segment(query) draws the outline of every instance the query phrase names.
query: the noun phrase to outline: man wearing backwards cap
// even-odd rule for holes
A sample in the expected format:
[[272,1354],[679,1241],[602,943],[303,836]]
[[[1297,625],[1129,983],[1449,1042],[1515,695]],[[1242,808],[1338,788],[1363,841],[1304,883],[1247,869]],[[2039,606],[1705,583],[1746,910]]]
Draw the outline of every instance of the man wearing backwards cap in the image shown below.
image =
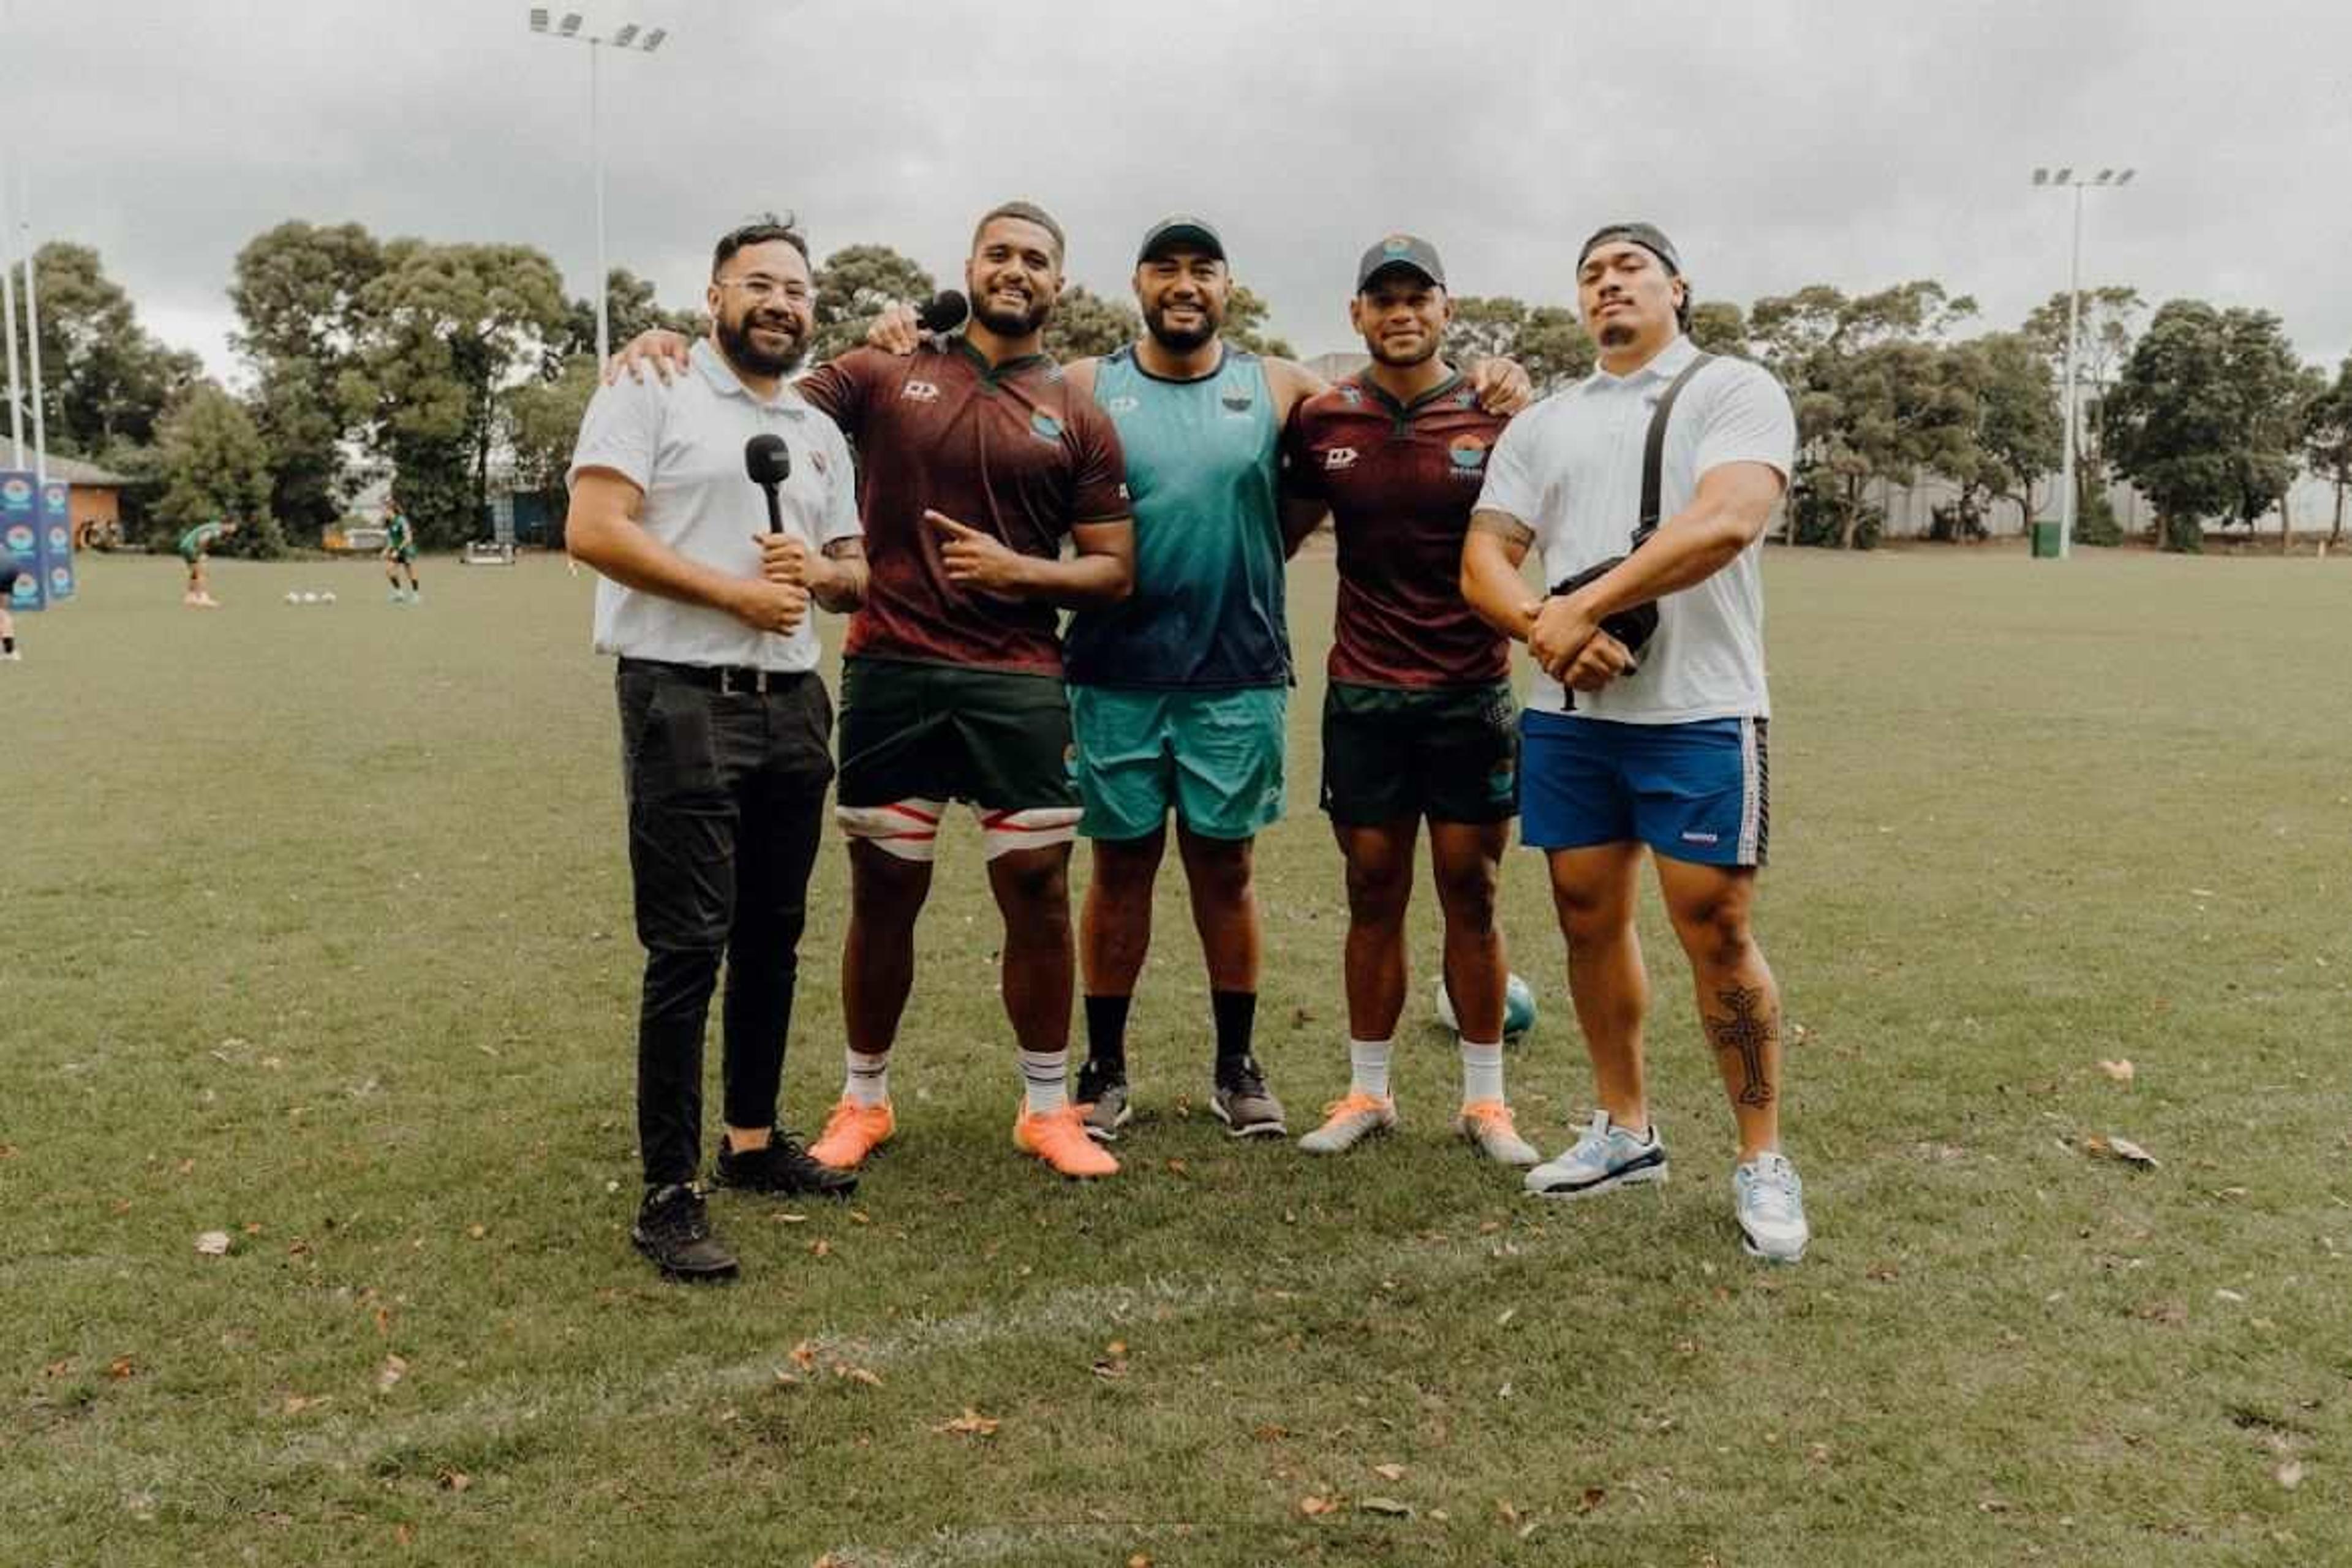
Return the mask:
[[[1809,1240],[1798,1175],[1780,1149],[1781,1039],[1779,991],[1748,923],[1769,826],[1760,538],[1794,462],[1795,425],[1788,396],[1762,368],[1739,359],[1705,359],[1685,336],[1690,297],[1674,246],[1654,225],[1612,224],[1584,243],[1578,265],[1579,308],[1601,352],[1597,374],[1522,415],[1495,448],[1463,555],[1463,591],[1489,624],[1527,644],[1538,670],[1522,721],[1523,839],[1546,852],[1569,955],[1570,987],[1594,1068],[1599,1109],[1573,1147],[1528,1174],[1530,1192],[1573,1198],[1664,1177],[1666,1156],[1645,1100],[1642,1034],[1648,986],[1634,931],[1636,879],[1645,845],[1696,986],[1698,1010],[1738,1122],[1734,1210],[1749,1253],[1795,1262]],[[1636,541],[1653,411],[1675,390],[1662,441],[1655,537]],[[1529,600],[1518,571],[1529,544],[1539,547],[1549,596]],[[1605,623],[1640,637],[1623,613],[1654,604],[1656,620],[1644,646],[1628,647]]]
[[1338,1153],[1397,1122],[1389,1080],[1391,1045],[1407,993],[1405,925],[1421,821],[1427,818],[1434,879],[1444,916],[1446,989],[1456,1004],[1464,1087],[1457,1129],[1492,1160],[1532,1166],[1541,1156],[1517,1135],[1503,1094],[1503,1035],[1507,963],[1496,914],[1501,858],[1516,810],[1517,742],[1507,640],[1473,613],[1461,595],[1459,561],[1487,458],[1507,420],[1484,409],[1439,350],[1453,311],[1438,252],[1424,238],[1395,234],[1363,253],[1349,310],[1373,363],[1303,405],[1290,429],[1286,483],[1292,494],[1330,506],[1337,540],[1339,588],[1324,711],[1322,801],[1345,860],[1349,912],[1344,967],[1349,1017],[1350,1088],[1298,1146],[1310,1153]]

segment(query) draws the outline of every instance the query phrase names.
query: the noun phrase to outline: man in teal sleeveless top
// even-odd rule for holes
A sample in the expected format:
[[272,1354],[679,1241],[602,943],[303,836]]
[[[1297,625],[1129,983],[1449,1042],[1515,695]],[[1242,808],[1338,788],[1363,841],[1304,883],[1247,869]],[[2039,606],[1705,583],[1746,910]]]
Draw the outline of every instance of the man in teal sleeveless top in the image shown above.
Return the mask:
[[1128,1010],[1150,942],[1153,889],[1171,814],[1207,967],[1215,1043],[1211,1107],[1237,1137],[1283,1135],[1284,1114],[1252,1053],[1261,936],[1251,873],[1254,837],[1282,815],[1287,690],[1293,679],[1282,598],[1286,542],[1278,488],[1281,433],[1292,409],[1323,384],[1303,367],[1229,347],[1219,336],[1232,286],[1222,238],[1205,221],[1175,216],[1146,234],[1133,279],[1146,330],[1137,343],[1066,368],[1116,421],[1128,458],[1138,550],[1135,593],[1120,605],[1076,616],[1065,645],[1076,743],[1074,767],[1094,861],[1079,936],[1089,1053],[1076,1090],[1092,1135],[1108,1142],[1129,1118],[1125,1040]]

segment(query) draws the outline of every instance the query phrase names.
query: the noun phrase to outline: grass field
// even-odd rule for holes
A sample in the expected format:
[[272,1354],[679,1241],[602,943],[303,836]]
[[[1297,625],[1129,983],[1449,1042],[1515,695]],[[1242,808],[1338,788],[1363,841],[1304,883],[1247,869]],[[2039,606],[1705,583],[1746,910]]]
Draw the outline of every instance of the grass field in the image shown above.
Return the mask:
[[[1402,1047],[1400,1135],[1334,1163],[1229,1142],[1202,1109],[1208,1028],[1196,950],[1171,884],[1132,1041],[1142,1110],[1115,1182],[1064,1185],[1008,1148],[1016,1079],[993,990],[994,927],[969,831],[946,848],[897,1070],[902,1133],[848,1209],[715,1198],[746,1278],[725,1289],[661,1285],[627,1245],[635,1175],[628,1091],[635,984],[609,671],[586,650],[588,583],[550,561],[471,573],[430,561],[425,605],[392,609],[370,565],[218,566],[219,614],[180,610],[175,562],[97,560],[75,605],[23,620],[26,662],[1,668],[0,1074],[0,1561],[14,1563],[2317,1563],[2352,1562],[2352,686],[2342,673],[2352,575],[2313,563],[2084,554],[2068,566],[1926,552],[1770,558],[1777,830],[1761,926],[1794,1022],[1788,1122],[1817,1236],[1805,1264],[1769,1272],[1740,1257],[1729,1218],[1730,1127],[1654,898],[1644,928],[1658,982],[1651,1058],[1675,1182],[1570,1208],[1539,1205],[1445,1136],[1457,1070],[1418,985]],[[1260,847],[1269,948],[1260,1049],[1297,1123],[1345,1085],[1339,862],[1314,808],[1315,725],[1332,589],[1328,559],[1297,568],[1292,817]],[[1539,866],[1517,850],[1507,867],[1507,930],[1545,1012],[1510,1066],[1524,1127],[1552,1151],[1586,1100]],[[805,1129],[837,1090],[841,853],[821,865],[786,1096]],[[2161,1162],[2137,1170],[2088,1145],[2120,1134]],[[1418,970],[1435,974],[1434,919],[1416,899]],[[289,586],[335,587],[338,606],[288,608]]]

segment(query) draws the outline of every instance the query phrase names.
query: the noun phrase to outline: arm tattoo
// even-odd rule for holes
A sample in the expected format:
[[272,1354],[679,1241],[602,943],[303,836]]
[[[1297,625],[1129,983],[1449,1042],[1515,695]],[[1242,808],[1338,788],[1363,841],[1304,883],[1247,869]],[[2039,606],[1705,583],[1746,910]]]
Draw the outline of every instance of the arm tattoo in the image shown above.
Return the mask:
[[1469,525],[1469,531],[1495,536],[1508,545],[1525,550],[1536,538],[1534,531],[1519,520],[1499,510],[1488,509],[1475,511]]
[[1776,1013],[1764,1011],[1766,994],[1761,988],[1731,987],[1716,993],[1717,999],[1729,1009],[1730,1016],[1704,1016],[1701,1022],[1717,1052],[1736,1051],[1739,1057],[1744,1079],[1736,1098],[1739,1104],[1759,1107],[1772,1102],[1773,1090],[1765,1080],[1764,1059],[1767,1049],[1778,1044],[1779,1022]]

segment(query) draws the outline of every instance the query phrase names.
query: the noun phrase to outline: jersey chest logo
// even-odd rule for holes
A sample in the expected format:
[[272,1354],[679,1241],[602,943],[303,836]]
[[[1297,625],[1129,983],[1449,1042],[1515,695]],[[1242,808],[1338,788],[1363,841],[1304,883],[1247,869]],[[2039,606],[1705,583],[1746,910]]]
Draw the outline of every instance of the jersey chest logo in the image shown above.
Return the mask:
[[1030,423],[1030,431],[1034,438],[1050,444],[1058,444],[1063,433],[1063,425],[1051,415],[1042,410],[1033,413]]
[[1131,414],[1139,409],[1140,402],[1138,397],[1131,395],[1119,395],[1108,399],[1105,405],[1106,410],[1115,416]]
[[901,399],[925,403],[937,402],[940,395],[940,390],[936,384],[927,381],[910,379],[902,385]]
[[1452,473],[1458,479],[1481,479],[1487,452],[1487,446],[1477,437],[1465,435],[1454,438],[1449,445],[1448,455]]
[[1359,458],[1356,448],[1346,447],[1328,448],[1323,454],[1323,467],[1327,472],[1343,470],[1352,467]]
[[1221,395],[1221,403],[1228,416],[1245,416],[1254,406],[1255,400],[1253,393],[1246,389],[1234,389],[1223,392]]

